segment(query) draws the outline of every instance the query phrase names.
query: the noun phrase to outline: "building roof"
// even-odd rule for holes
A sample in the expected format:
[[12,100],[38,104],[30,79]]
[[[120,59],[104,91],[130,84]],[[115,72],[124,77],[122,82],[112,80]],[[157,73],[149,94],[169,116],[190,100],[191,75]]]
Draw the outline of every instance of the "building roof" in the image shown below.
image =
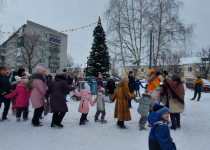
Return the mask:
[[191,64],[195,64],[202,63],[201,60],[201,58],[197,57],[184,57],[186,58],[181,58],[180,61],[180,65]]

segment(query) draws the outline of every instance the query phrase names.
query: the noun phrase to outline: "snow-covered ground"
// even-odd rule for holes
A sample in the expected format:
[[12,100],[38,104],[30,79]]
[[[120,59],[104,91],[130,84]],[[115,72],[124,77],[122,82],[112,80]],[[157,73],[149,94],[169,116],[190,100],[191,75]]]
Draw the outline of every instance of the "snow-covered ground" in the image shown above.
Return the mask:
[[[68,105],[69,107],[69,111],[63,120],[64,128],[61,129],[57,128],[51,128],[50,126],[52,114],[48,114],[41,122],[45,125],[42,127],[33,127],[31,124],[31,119],[33,114],[33,110],[31,107],[29,115],[30,120],[25,122],[24,121],[16,122],[16,118],[12,114],[10,109],[7,121],[0,122],[0,150],[72,150],[148,150],[148,135],[150,130],[144,131],[139,131],[138,123],[140,116],[136,111],[138,106],[134,101],[132,102],[133,108],[131,109],[132,121],[126,122],[127,129],[119,129],[116,125],[117,120],[113,118],[114,114],[114,103],[106,104],[106,118],[108,122],[107,124],[94,123],[94,117],[96,110],[95,106],[90,108],[88,118],[90,122],[83,126],[79,126],[79,121],[81,114],[77,112],[79,103],[69,99]],[[185,112],[181,114],[181,129],[176,131],[171,131],[171,135],[175,142],[178,150],[200,150],[209,148],[210,138],[210,93],[202,93],[202,97],[200,102],[194,101],[190,101],[193,95],[193,91],[186,89],[186,94],[185,98],[186,106]],[[3,113],[1,108],[0,113]]]

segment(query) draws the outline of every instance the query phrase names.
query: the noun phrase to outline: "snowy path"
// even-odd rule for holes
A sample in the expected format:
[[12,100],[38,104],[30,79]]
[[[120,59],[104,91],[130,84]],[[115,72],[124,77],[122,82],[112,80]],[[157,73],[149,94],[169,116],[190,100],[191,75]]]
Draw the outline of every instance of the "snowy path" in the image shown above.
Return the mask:
[[[96,107],[91,107],[88,117],[90,122],[83,126],[78,125],[81,114],[77,112],[79,103],[72,100],[68,102],[69,110],[63,121],[64,127],[63,129],[53,128],[50,127],[52,113],[47,115],[41,122],[45,125],[42,127],[33,127],[31,124],[31,119],[33,114],[33,110],[31,107],[29,115],[30,120],[26,122],[22,121],[17,123],[15,116],[12,115],[10,111],[8,116],[9,120],[0,123],[0,150],[69,150],[140,150],[148,150],[148,138],[149,130],[140,132],[138,126],[140,116],[136,110],[138,106],[134,101],[132,102],[133,108],[131,109],[132,121],[124,123],[128,128],[125,130],[117,128],[116,123],[117,120],[113,118],[114,112],[114,103],[110,104],[106,104],[106,109],[107,111],[106,118],[108,122],[107,124],[94,123],[94,116],[96,111]],[[200,102],[188,100],[193,97],[193,92],[187,89],[185,98],[186,106],[185,112],[181,114],[181,120],[182,130],[171,131],[171,135],[175,142],[178,150],[197,150],[208,149],[210,141],[210,93],[202,93],[202,97]],[[1,108],[0,113],[3,113]]]

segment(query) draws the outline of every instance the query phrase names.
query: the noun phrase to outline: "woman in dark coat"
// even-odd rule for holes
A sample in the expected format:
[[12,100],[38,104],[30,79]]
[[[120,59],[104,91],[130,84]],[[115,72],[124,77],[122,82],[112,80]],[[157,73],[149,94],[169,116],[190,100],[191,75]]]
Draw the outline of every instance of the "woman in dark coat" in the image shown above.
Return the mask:
[[46,94],[46,98],[48,98],[50,95],[50,101],[51,113],[53,113],[51,127],[53,127],[57,126],[62,128],[63,126],[61,123],[66,113],[67,111],[68,113],[68,109],[65,99],[66,101],[65,96],[71,91],[75,89],[74,87],[70,87],[67,82],[67,77],[63,73],[59,75],[56,75],[55,78],[55,82],[54,80],[50,86],[49,86]]

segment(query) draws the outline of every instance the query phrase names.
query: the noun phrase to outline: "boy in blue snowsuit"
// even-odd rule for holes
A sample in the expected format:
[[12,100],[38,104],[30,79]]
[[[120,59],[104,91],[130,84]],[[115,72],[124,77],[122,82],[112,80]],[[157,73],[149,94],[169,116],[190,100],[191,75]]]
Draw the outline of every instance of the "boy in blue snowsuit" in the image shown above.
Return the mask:
[[175,144],[172,140],[171,136],[170,135],[170,131],[168,126],[169,122],[168,123],[169,115],[169,110],[167,107],[160,105],[159,105],[156,103],[154,103],[153,111],[149,114],[148,119],[149,124],[153,125],[152,126],[149,136],[149,150],[176,150],[176,148]]

